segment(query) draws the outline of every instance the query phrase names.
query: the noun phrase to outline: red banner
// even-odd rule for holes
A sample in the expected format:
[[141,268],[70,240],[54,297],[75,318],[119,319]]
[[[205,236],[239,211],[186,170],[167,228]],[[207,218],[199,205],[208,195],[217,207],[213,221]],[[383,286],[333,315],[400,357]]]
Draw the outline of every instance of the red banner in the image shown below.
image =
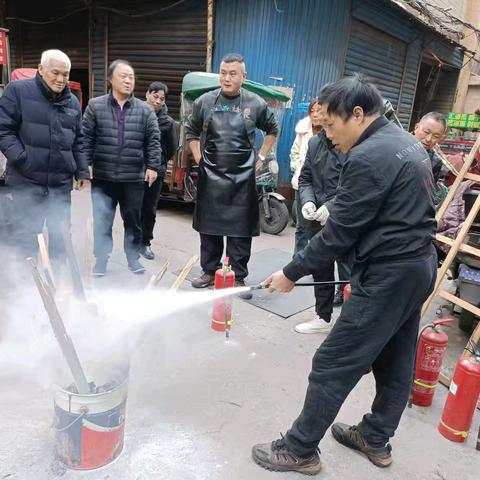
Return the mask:
[[7,54],[6,37],[6,33],[4,32],[0,32],[0,65],[6,65],[7,63]]

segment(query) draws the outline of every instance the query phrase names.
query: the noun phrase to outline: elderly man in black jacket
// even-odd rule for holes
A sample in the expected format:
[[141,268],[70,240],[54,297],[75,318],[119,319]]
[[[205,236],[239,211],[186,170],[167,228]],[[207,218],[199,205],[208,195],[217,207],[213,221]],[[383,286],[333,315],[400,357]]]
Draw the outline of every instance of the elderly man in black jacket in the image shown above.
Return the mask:
[[111,84],[111,93],[90,100],[83,119],[84,144],[85,153],[92,167],[92,193],[94,224],[94,253],[96,260],[94,276],[105,276],[108,259],[113,247],[112,230],[117,204],[119,204],[124,226],[124,247],[129,269],[134,273],[144,273],[145,269],[139,262],[139,252],[142,245],[142,234],[141,213],[145,187],[145,182],[149,188],[155,182],[160,166],[161,152],[159,127],[153,107],[133,96],[135,81],[133,68],[126,60],[115,60],[109,65],[108,78]]
[[22,257],[34,256],[38,248],[36,236],[47,224],[50,256],[55,263],[60,263],[65,254],[62,230],[69,228],[72,181],[77,179],[77,188],[82,189],[89,181],[88,165],[82,151],[81,112],[79,102],[69,89],[68,82],[71,63],[67,55],[57,49],[43,52],[36,76],[31,79],[18,80],[9,84],[0,100],[0,149],[7,158],[6,184],[10,186],[13,199],[12,221],[14,232],[14,243]]
[[320,471],[321,465],[317,449],[319,443],[334,420],[344,401],[368,368],[372,367],[376,382],[376,396],[371,408],[358,425],[334,424],[331,430],[334,438],[345,446],[361,452],[378,467],[387,467],[392,463],[390,439],[396,431],[410,393],[421,307],[432,291],[436,280],[436,256],[432,243],[436,228],[435,213],[431,191],[433,180],[429,156],[418,139],[390,124],[383,114],[383,102],[378,89],[357,74],[324,88],[320,93],[319,103],[327,105],[326,134],[335,146],[348,155],[342,170],[334,203],[326,207],[329,217],[320,233],[281,271],[275,273],[264,282],[273,291],[289,292],[293,289],[295,281],[307,274],[320,271],[345,252],[352,252],[354,258],[351,280],[352,292],[331,332],[314,355],[303,410],[284,437],[273,442],[253,446],[252,456],[257,463],[267,469],[314,474]]

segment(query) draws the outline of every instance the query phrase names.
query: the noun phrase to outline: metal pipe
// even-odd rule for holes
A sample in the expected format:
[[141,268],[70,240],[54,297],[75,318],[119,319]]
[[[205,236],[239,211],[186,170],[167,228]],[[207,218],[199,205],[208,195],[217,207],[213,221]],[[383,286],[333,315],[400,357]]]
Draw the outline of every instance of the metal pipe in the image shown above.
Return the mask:
[[[320,281],[318,282],[299,282],[295,283],[295,286],[326,286],[341,285],[345,285],[349,283],[349,281]],[[259,290],[268,288],[269,287],[262,284],[260,284],[253,286],[249,287],[251,291],[252,290]]]

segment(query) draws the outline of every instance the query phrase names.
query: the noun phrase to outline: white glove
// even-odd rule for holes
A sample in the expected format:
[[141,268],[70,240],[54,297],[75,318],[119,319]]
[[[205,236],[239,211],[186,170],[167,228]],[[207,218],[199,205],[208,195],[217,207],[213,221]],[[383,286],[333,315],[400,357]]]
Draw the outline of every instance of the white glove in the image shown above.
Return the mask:
[[314,219],[314,215],[316,211],[316,205],[312,202],[307,202],[303,205],[302,209],[302,213],[303,217],[307,220],[313,221]]
[[326,223],[329,216],[329,212],[326,206],[322,205],[313,215],[313,220],[318,221],[322,226]]

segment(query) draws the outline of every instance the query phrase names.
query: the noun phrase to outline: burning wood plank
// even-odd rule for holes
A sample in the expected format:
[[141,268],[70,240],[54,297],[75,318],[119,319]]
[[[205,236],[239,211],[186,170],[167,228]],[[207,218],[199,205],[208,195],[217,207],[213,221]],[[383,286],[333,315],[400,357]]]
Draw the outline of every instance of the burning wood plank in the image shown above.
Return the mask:
[[50,320],[51,325],[58,343],[72,375],[79,394],[91,394],[89,385],[72,341],[68,335],[52,294],[48,284],[45,283],[32,258],[28,258],[27,260],[31,268],[32,275]]

